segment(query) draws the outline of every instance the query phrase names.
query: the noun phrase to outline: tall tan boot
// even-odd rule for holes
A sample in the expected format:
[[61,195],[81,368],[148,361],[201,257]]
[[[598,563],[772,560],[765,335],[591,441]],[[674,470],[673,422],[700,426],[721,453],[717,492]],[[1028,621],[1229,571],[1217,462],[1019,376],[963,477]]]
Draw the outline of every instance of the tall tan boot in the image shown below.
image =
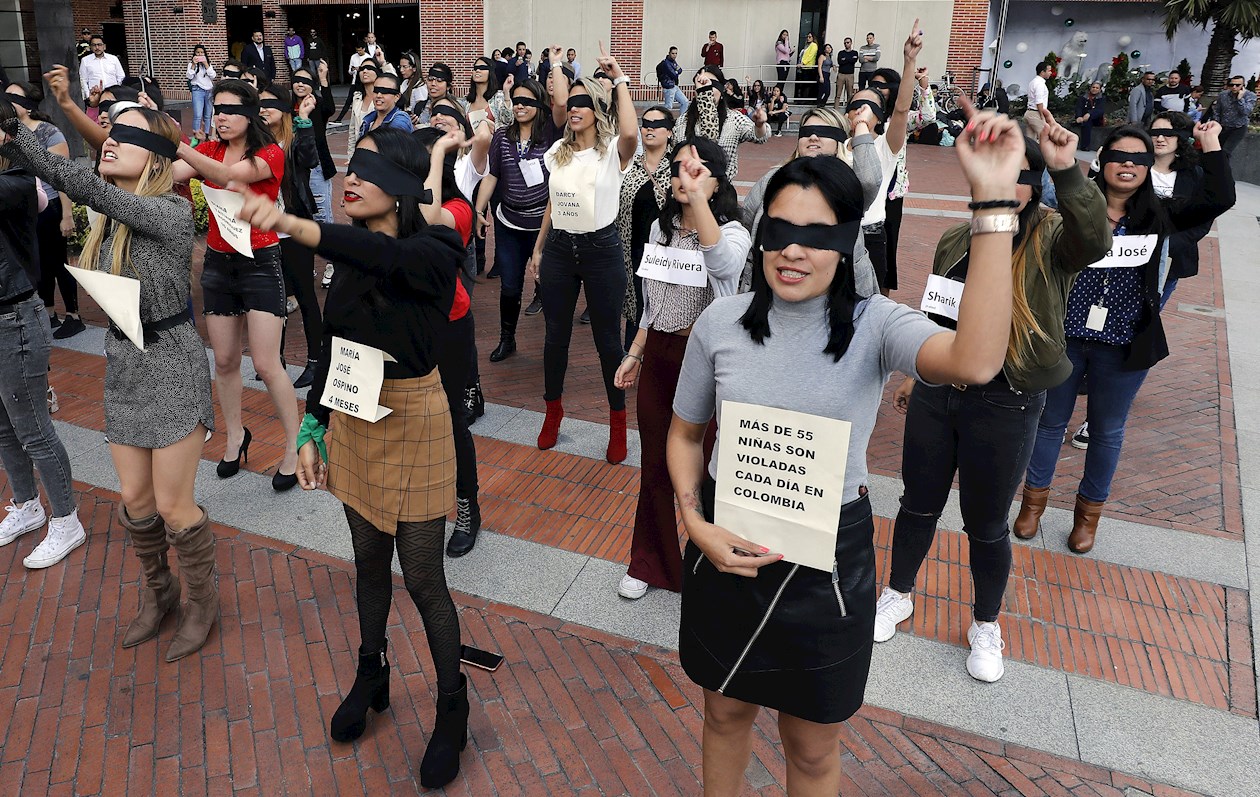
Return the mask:
[[143,572],[143,581],[140,591],[139,607],[136,616],[127,627],[122,643],[122,648],[130,648],[156,637],[163,619],[179,605],[180,583],[169,568],[167,554],[169,548],[163,518],[157,514],[135,521],[129,517],[125,507],[120,504],[118,514],[120,522],[131,538],[136,555],[140,560]]
[[1074,553],[1083,554],[1089,552],[1094,546],[1097,529],[1104,503],[1090,501],[1077,494],[1075,503],[1073,527],[1068,539],[1068,546]]
[[173,662],[201,649],[219,616],[219,598],[215,578],[215,541],[209,527],[208,516],[203,508],[202,519],[189,529],[178,530],[166,525],[166,535],[170,545],[175,548],[179,558],[180,570],[188,587],[188,601],[182,608],[178,629],[166,656],[166,662]]
[[1020,510],[1013,526],[1013,532],[1016,537],[1029,541],[1035,537],[1040,529],[1040,520],[1046,508],[1050,488],[1033,488],[1025,485],[1023,489]]

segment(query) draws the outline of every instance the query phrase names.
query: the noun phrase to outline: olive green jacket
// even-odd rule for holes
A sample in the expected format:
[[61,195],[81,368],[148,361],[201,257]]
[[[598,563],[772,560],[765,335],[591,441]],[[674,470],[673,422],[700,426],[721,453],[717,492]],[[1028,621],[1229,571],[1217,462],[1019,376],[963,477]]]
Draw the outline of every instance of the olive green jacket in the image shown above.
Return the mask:
[[[1057,386],[1070,375],[1072,367],[1065,354],[1064,322],[1069,294],[1076,275],[1089,265],[1102,259],[1111,246],[1112,236],[1104,197],[1094,182],[1087,180],[1076,164],[1069,168],[1050,172],[1057,193],[1058,213],[1048,213],[1040,223],[1038,252],[1029,252],[1024,281],[1029,308],[1048,338],[1032,337],[1028,366],[1017,370],[1009,360],[1003,365],[1003,376],[1012,388],[1025,392],[1037,392]],[[942,236],[935,253],[933,273],[946,276],[967,256],[970,243],[969,224],[961,224],[951,228]]]

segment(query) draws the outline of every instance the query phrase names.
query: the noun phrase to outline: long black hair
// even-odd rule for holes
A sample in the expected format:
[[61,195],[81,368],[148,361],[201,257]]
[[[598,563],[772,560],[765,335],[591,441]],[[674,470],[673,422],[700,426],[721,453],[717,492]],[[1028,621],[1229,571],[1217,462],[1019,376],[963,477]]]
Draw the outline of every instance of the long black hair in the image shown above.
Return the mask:
[[[1171,167],[1174,172],[1198,166],[1199,154],[1194,145],[1193,136],[1179,136],[1178,145]],[[1168,121],[1173,130],[1192,133],[1195,124],[1193,119],[1183,112],[1175,111],[1165,111],[1156,115],[1152,121],[1152,129],[1154,121],[1161,120]]]
[[516,118],[512,102],[514,96],[518,89],[525,89],[532,98],[544,105],[545,109],[536,109],[536,114],[531,126],[531,139],[535,140],[539,138],[540,126],[551,119],[550,110],[550,98],[542,84],[531,78],[527,78],[512,85],[511,96],[507,97],[509,111],[512,115],[511,122],[507,125],[506,136],[513,143],[520,143],[520,125]]
[[[415,174],[423,181],[429,173],[429,158],[424,149],[417,146],[411,135],[393,127],[380,127],[366,133],[359,141],[359,145],[365,141],[372,141],[379,154],[397,166]],[[398,238],[403,239],[415,234],[427,226],[417,197],[397,197]],[[362,220],[354,220],[354,226],[366,226]]]
[[[1155,193],[1151,175],[1151,167],[1147,167],[1147,173],[1143,184],[1126,200],[1125,213],[1127,218],[1126,233],[1130,235],[1139,234],[1151,234],[1166,235],[1169,231],[1169,221],[1162,204]],[[1102,152],[1109,150],[1119,139],[1130,138],[1138,140],[1144,144],[1147,153],[1154,157],[1154,148],[1152,140],[1145,130],[1133,125],[1123,125],[1115,130],[1107,137],[1102,146]],[[1108,191],[1105,179],[1105,164],[1100,164],[1100,170],[1094,179],[1105,197]]]
[[[715,65],[705,65],[696,71],[697,75],[703,72],[709,74],[717,85],[717,108],[719,123],[719,132],[723,129],[726,120],[728,109],[724,99],[725,93],[723,89],[725,82],[725,78],[721,68]],[[686,112],[686,118],[685,135],[688,140],[696,137],[695,129],[698,122],[699,106],[698,101],[693,101]]]
[[[499,89],[499,85],[495,70],[495,65],[493,60],[485,56],[481,56],[474,61],[474,65],[483,62],[489,67],[486,87],[482,94],[482,98],[488,101],[493,98]],[[476,84],[473,80],[471,72],[470,75],[470,83],[466,100],[471,104],[477,99],[476,94]]]
[[[772,335],[768,318],[773,301],[773,292],[764,274],[761,246],[763,229],[769,216],[769,208],[779,193],[791,186],[818,189],[840,223],[860,221],[864,210],[861,184],[851,168],[840,159],[832,157],[797,158],[779,169],[771,179],[765,193],[764,206],[767,210],[758,227],[753,245],[752,300],[739,321],[756,343],[761,344]],[[854,330],[854,311],[859,299],[856,290],[852,255],[841,253],[835,274],[827,294],[829,332],[828,341],[823,350],[837,362],[844,356],[852,339]]]
[[[440,204],[453,200],[463,201],[471,206],[471,203],[458,186],[454,172],[455,153],[448,153],[444,162],[441,186]],[[415,171],[419,175],[426,178],[429,173],[429,162],[432,149],[435,143],[445,135],[444,131],[431,127],[418,129],[409,136],[413,146],[419,143],[419,149],[424,154],[425,166],[423,172]]]
[[[705,162],[711,174],[719,183],[708,204],[718,224],[722,225],[732,220],[740,220],[740,207],[737,191],[727,177],[727,157],[721,146],[707,138],[688,139],[669,153],[670,160],[676,160],[679,153],[691,147],[695,147],[696,154]],[[682,207],[672,190],[666,192],[666,199],[658,219],[662,237],[660,243],[667,244],[674,234],[676,221],[681,218]]]
[[[245,159],[253,158],[262,149],[276,141],[260,115],[256,113],[247,117],[248,122],[245,138]],[[259,93],[254,87],[240,79],[227,79],[216,85],[212,94],[212,100],[222,93],[227,93],[239,98],[241,106],[259,109]]]

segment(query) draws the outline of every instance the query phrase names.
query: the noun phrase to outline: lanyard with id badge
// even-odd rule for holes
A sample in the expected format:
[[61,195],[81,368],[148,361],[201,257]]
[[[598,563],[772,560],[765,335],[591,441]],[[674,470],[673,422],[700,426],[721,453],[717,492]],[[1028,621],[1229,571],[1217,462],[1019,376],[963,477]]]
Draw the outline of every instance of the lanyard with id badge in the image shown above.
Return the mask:
[[1132,268],[1144,266],[1148,263],[1158,244],[1158,236],[1153,234],[1145,235],[1127,235],[1123,233],[1124,227],[1120,226],[1114,235],[1112,247],[1103,258],[1088,267],[1105,269],[1101,294],[1096,303],[1090,307],[1085,323],[1086,329],[1097,332],[1104,331],[1108,313],[1108,300],[1110,289],[1110,270],[1118,268]]

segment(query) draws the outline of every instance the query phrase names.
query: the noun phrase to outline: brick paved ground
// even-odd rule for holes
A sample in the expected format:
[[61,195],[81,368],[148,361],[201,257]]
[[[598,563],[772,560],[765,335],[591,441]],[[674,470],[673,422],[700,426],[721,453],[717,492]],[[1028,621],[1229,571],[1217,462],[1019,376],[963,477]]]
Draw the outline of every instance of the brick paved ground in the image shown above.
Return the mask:
[[[328,745],[325,726],[350,678],[356,629],[347,563],[219,526],[224,620],[202,656],[176,665],[159,664],[159,645],[120,650],[118,622],[131,617],[138,569],[112,516],[115,494],[93,488],[83,493],[83,516],[93,538],[62,567],[30,574],[19,564],[34,538],[0,549],[0,571],[10,574],[0,589],[0,725],[9,728],[0,751],[0,794],[299,793],[414,793],[413,777],[431,722],[428,660],[417,615],[403,591],[391,637],[397,655],[394,708],[356,748]],[[473,671],[473,748],[452,794],[698,794],[699,693],[680,672],[675,654],[516,609],[459,595],[463,625],[475,644],[504,651],[508,664],[494,676]],[[1009,657],[1255,718],[1257,713],[1247,594],[1241,590],[1075,557],[1062,552],[1018,547],[1003,622]],[[1173,356],[1154,370],[1137,402],[1109,514],[1195,533],[1240,537],[1242,526],[1224,322],[1192,306],[1222,307],[1216,243],[1207,240],[1201,277],[1182,283],[1166,317]],[[1128,784],[1163,796],[1180,793],[1075,762],[868,708],[845,728],[846,794],[1118,794]],[[627,561],[638,470],[479,437],[483,513],[493,531],[609,560]],[[943,530],[924,573],[911,633],[962,647],[970,600],[965,539]],[[485,390],[491,402],[540,408],[542,317],[522,320],[521,353],[497,366],[483,360],[497,339],[497,287],[489,280],[475,294]],[[56,349],[51,377],[61,399],[60,421],[101,430],[103,357]],[[604,421],[604,402],[590,335],[577,326],[566,408],[572,417]],[[909,215],[903,228],[900,300],[915,302],[935,241],[951,220]],[[277,465],[282,441],[267,394],[247,388],[243,407],[255,437],[248,469],[263,473]],[[912,190],[953,197],[964,191],[948,150],[911,148]],[[783,760],[769,715],[762,714],[748,793],[782,794]],[[872,471],[896,477],[900,458],[901,417],[885,408],[870,449]],[[787,140],[743,149],[741,179],[751,179],[787,152]],[[1081,453],[1067,446],[1056,485],[1056,504],[1069,507]],[[886,572],[891,522],[876,519],[880,572]],[[960,211],[956,199],[911,198],[908,207]],[[288,361],[305,359],[301,334],[289,335]],[[204,455],[210,461],[222,455],[223,435],[215,435]]]
[[[117,494],[80,485],[80,513],[91,539],[61,567],[26,572],[19,560],[36,542],[28,537],[0,550],[0,571],[9,574],[0,590],[0,727],[6,728],[0,759],[0,795],[22,795],[415,794],[415,774],[432,725],[433,670],[417,613],[399,582],[390,632],[394,673],[391,707],[355,746],[329,744],[326,726],[351,681],[357,636],[351,569],[346,562],[216,525],[222,619],[202,653],[168,666],[160,657],[173,632],[169,620],[159,641],[124,651],[119,645],[123,627],[133,614],[139,568],[115,519]],[[460,778],[444,792],[453,795],[698,795],[702,696],[683,674],[675,654],[506,606],[457,595],[462,625],[472,644],[503,651],[507,663],[494,674],[470,671],[470,742]],[[1185,793],[1084,764],[869,707],[845,725],[842,740],[846,795],[1060,795],[1120,797],[1128,785],[1166,797]],[[747,794],[783,795],[784,761],[772,716],[764,711],[757,724]]]

